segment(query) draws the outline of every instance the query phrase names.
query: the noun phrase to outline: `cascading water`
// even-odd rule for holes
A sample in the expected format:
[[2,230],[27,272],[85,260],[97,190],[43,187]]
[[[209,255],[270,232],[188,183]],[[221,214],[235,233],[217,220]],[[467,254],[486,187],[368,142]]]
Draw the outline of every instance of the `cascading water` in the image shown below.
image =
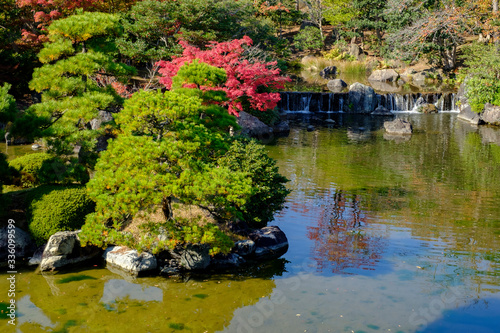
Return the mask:
[[[281,92],[281,101],[278,107],[283,112],[292,113],[341,112],[345,112],[344,107],[349,105],[349,93],[323,93],[301,92]],[[415,93],[403,94],[392,93],[377,95],[378,104],[393,112],[417,112],[420,105],[427,104],[434,104],[439,112],[445,112],[456,111],[456,93]],[[347,112],[356,113],[356,110]]]

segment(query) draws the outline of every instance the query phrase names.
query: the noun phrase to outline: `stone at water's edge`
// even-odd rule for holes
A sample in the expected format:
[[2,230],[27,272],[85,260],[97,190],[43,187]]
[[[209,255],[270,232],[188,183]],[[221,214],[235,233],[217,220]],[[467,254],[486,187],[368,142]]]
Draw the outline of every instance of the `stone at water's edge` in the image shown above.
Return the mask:
[[123,246],[111,246],[104,252],[103,257],[107,263],[113,266],[121,269],[132,274],[137,275],[143,272],[154,270],[157,268],[157,261],[155,257],[151,254],[147,252],[140,253],[136,250],[133,250]]
[[249,240],[242,240],[235,242],[235,245],[233,249],[233,252],[243,257],[252,255],[255,251],[256,246],[254,241],[247,239]]
[[374,89],[370,87],[357,82],[350,86],[349,91],[348,103],[347,107],[349,108],[349,113],[370,113],[374,111],[378,103],[378,99]]
[[346,82],[340,79],[333,79],[335,80],[330,80],[327,84],[328,89],[333,92],[336,93],[340,93],[348,86]]
[[46,246],[45,247],[40,265],[40,270],[43,271],[54,270],[58,268],[86,261],[95,257],[101,253],[100,249],[92,246],[82,247],[78,236],[80,230],[75,231],[64,231],[58,232],[51,236]]
[[243,111],[240,111],[239,116],[237,119],[237,123],[241,128],[241,135],[256,138],[260,140],[264,141],[272,139],[273,135],[273,129],[258,119],[258,118]]
[[498,106],[487,103],[485,106],[483,111],[480,116],[480,120],[487,124],[493,125],[500,126],[500,106]]
[[9,253],[9,229],[11,234],[15,235],[15,253],[16,259],[25,258],[31,256],[35,252],[36,248],[35,244],[28,233],[16,227],[10,229],[6,226],[0,229],[0,266],[7,264],[8,257]]
[[378,116],[394,116],[394,114],[386,108],[383,106],[379,105],[371,114],[371,115]]
[[466,96],[467,86],[466,87],[467,79],[460,85],[457,95],[457,99],[459,104],[459,113],[457,118],[467,121],[477,126],[480,122],[480,115],[472,110],[470,105]]
[[384,122],[384,127],[387,133],[392,134],[403,135],[407,135],[412,134],[412,126],[410,122],[398,118],[396,119],[388,122]]
[[255,230],[249,234],[250,239],[254,242],[256,247],[255,249],[254,256],[258,258],[277,258],[284,254],[288,249],[289,244],[286,236],[282,230],[276,226],[269,226],[259,229]]
[[210,263],[209,247],[206,245],[190,244],[181,252],[180,264],[183,269],[188,270],[198,270],[205,269]]
[[368,79],[369,81],[396,82],[399,77],[399,74],[393,69],[383,69],[381,70],[376,70],[372,72]]
[[215,269],[224,269],[237,268],[241,266],[242,264],[246,263],[246,260],[241,256],[235,253],[230,253],[226,255],[222,254],[215,255],[212,259],[210,263],[210,268]]
[[334,66],[328,66],[321,70],[319,74],[322,78],[327,79],[331,78],[335,78],[337,74],[337,68]]

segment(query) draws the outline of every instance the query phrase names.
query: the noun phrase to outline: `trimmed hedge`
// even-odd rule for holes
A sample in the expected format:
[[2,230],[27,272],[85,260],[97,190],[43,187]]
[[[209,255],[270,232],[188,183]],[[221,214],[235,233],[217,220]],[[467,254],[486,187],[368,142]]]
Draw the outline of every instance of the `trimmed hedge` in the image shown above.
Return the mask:
[[83,225],[87,214],[94,212],[95,204],[86,193],[85,187],[77,186],[71,186],[67,187],[59,186],[41,186],[31,191],[28,199],[30,203],[28,210],[28,222],[30,231],[37,244],[42,244],[48,240],[50,236],[59,231],[67,231],[80,229]]

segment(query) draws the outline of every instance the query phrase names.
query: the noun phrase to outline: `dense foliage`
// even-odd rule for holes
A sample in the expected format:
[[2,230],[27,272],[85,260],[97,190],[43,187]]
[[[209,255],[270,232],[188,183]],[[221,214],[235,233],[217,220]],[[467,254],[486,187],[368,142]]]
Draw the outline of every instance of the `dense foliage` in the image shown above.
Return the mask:
[[324,41],[319,28],[313,26],[309,26],[299,32],[294,38],[294,44],[297,49],[302,50],[307,50],[322,49]]
[[[27,187],[49,184],[84,184],[93,176],[87,187],[97,210],[87,218],[82,237],[95,245],[122,243],[142,249],[158,250],[181,243],[204,243],[212,246],[212,253],[229,251],[232,243],[227,226],[231,221],[243,221],[252,227],[264,226],[283,205],[288,190],[274,163],[258,144],[229,136],[229,128],[237,129],[236,118],[240,111],[246,111],[269,123],[278,119],[275,109],[280,97],[278,92],[288,80],[278,68],[293,59],[291,52],[302,50],[337,61],[360,59],[363,74],[368,65],[349,42],[355,42],[365,51],[376,43],[375,53],[411,63],[424,57],[432,64],[454,74],[462,52],[468,97],[474,110],[481,111],[485,103],[500,105],[500,63],[498,57],[499,22],[497,1],[343,0],[205,0],[143,0],[84,0],[80,1],[7,0],[0,4],[0,134],[8,131],[16,138],[39,139],[49,148],[49,154],[33,154],[11,162],[15,170],[9,169],[5,157],[0,154],[0,183],[14,183]],[[172,201],[200,207],[214,217],[214,221],[183,219],[175,215]],[[464,46],[468,38],[480,34],[492,37],[494,43]],[[140,216],[146,220],[138,238],[126,229]],[[162,221],[152,221],[151,216],[159,211],[164,215]],[[325,23],[334,26],[333,34],[325,35]],[[48,224],[42,223],[37,228],[39,235]],[[388,67],[382,60],[379,67]],[[285,29],[295,24],[297,29]]]
[[27,188],[30,187],[35,187],[42,184],[49,184],[62,183],[67,184],[77,182],[82,184],[89,180],[84,168],[73,159],[66,163],[58,157],[44,152],[23,155],[9,162],[9,165],[16,170],[19,176],[15,178],[14,182],[19,186]]
[[0,153],[0,198],[2,193],[3,187],[3,185],[12,182],[12,179],[15,174],[15,172],[9,165],[7,161],[7,157],[4,153]]
[[235,172],[241,171],[246,172],[250,175],[251,180],[252,190],[250,197],[244,205],[238,208],[241,212],[242,219],[252,227],[262,227],[274,219],[274,213],[282,209],[285,203],[285,199],[289,192],[284,185],[288,181],[284,176],[280,175],[276,166],[276,162],[268,156],[263,146],[253,141],[248,142],[244,141],[236,140],[232,144],[226,154],[218,160],[218,167],[226,167]]
[[[196,242],[212,244],[212,253],[229,251],[227,235],[214,223],[197,225],[196,220],[186,222],[175,217],[171,204],[174,198],[182,203],[202,207],[221,223],[240,218],[247,218],[259,208],[263,211],[253,220],[264,223],[271,219],[274,212],[282,207],[287,192],[283,185],[286,179],[278,175],[273,163],[262,150],[254,146],[246,152],[243,145],[235,145],[230,149],[229,126],[237,127],[235,118],[220,106],[209,101],[223,100],[224,92],[200,89],[220,85],[226,78],[224,70],[195,61],[180,68],[177,76],[173,78],[172,91],[138,92],[126,101],[124,109],[115,119],[122,133],[109,146],[97,164],[95,176],[88,184],[90,196],[97,202],[96,213],[89,215],[82,234],[82,240],[101,246],[111,243],[122,243],[142,249],[157,251],[163,247],[172,247],[181,242]],[[159,240],[146,234],[139,241],[123,230],[138,216],[149,216],[159,208],[163,211],[164,228],[169,236],[164,240]],[[233,160],[242,158],[240,165]]]
[[[97,13],[85,13],[73,15],[50,24],[48,37],[50,41],[39,53],[39,59],[44,65],[34,71],[30,87],[38,92],[42,93],[42,101],[32,106],[18,122],[17,130],[38,129],[24,134],[33,136],[46,138],[51,151],[58,155],[71,155],[75,144],[81,145],[83,151],[93,152],[98,136],[102,136],[105,128],[90,130],[86,124],[99,115],[99,110],[111,109],[121,103],[121,99],[111,85],[108,76],[123,77],[134,72],[133,68],[114,61],[113,55],[116,50],[113,40],[120,30],[119,17],[111,14]],[[93,165],[93,159],[89,159],[88,164]]]
[[84,223],[85,216],[94,210],[95,204],[88,196],[84,187],[78,187],[42,186],[34,190],[30,195],[31,197],[28,216],[29,215],[28,227],[37,244],[42,244],[48,240],[50,236],[59,231],[67,231],[80,229]]
[[473,111],[478,112],[482,111],[486,103],[489,103],[500,106],[500,56],[498,52],[498,46],[493,44],[489,45],[477,44],[473,44],[464,49],[464,60],[468,67],[462,71],[465,76],[466,87],[466,95]]
[[280,98],[279,93],[270,91],[270,89],[278,89],[283,88],[283,83],[288,81],[287,77],[280,76],[280,70],[275,67],[276,62],[264,62],[256,61],[252,62],[244,58],[245,46],[250,46],[254,42],[246,36],[241,39],[223,43],[212,42],[207,50],[202,50],[183,41],[179,42],[184,49],[182,56],[176,57],[171,61],[159,61],[160,73],[163,77],[160,81],[168,89],[172,88],[172,79],[177,73],[183,64],[190,63],[196,59],[209,65],[224,69],[227,76],[226,82],[211,87],[203,85],[202,89],[219,90],[226,92],[228,101],[221,104],[227,106],[230,114],[236,115],[244,109],[244,104],[248,104],[248,107],[255,110],[264,111],[275,108]]

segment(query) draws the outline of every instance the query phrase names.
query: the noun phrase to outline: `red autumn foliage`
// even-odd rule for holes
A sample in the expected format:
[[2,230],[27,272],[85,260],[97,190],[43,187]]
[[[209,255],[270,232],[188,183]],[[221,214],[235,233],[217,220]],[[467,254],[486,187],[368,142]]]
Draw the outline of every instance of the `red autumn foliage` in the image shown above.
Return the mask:
[[239,112],[244,110],[242,102],[245,100],[249,103],[249,107],[255,110],[264,111],[275,108],[280,99],[279,92],[263,92],[262,88],[282,89],[285,82],[291,81],[287,77],[280,75],[280,71],[276,66],[276,62],[262,62],[256,61],[252,62],[243,58],[245,50],[244,46],[251,46],[253,42],[247,35],[241,39],[237,39],[227,42],[212,42],[208,45],[206,50],[202,50],[183,41],[178,42],[184,49],[182,56],[176,57],[169,61],[161,61],[156,64],[160,67],[159,73],[163,76],[160,81],[167,89],[171,89],[172,79],[183,64],[190,63],[195,59],[213,66],[225,69],[227,76],[227,80],[223,86],[217,87],[206,87],[202,89],[221,90],[226,92],[228,99],[224,106],[228,108],[229,113],[238,116]]

